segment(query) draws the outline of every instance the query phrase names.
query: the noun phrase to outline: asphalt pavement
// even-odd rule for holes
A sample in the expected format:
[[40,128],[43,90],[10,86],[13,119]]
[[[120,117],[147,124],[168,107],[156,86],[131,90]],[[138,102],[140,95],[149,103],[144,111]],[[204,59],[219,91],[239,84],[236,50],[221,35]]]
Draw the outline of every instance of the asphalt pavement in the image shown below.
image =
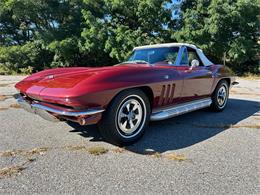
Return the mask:
[[260,194],[260,158],[260,80],[253,80],[239,79],[240,84],[232,89],[227,107],[222,113],[215,113],[205,109],[187,114],[163,121],[150,123],[146,133],[140,141],[133,145],[125,148],[119,148],[103,141],[95,126],[87,126],[83,127],[73,123],[52,123],[19,108],[12,95],[16,93],[13,85],[24,77],[18,76],[0,76],[0,194],[219,194]]

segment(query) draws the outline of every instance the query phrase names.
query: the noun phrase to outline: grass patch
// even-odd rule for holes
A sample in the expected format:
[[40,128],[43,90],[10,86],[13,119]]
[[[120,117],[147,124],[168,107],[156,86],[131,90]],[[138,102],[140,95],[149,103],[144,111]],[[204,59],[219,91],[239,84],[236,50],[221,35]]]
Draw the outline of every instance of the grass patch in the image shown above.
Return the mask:
[[84,145],[80,146],[67,146],[64,148],[70,151],[82,151],[82,150],[86,151],[87,150],[86,146],[82,146]]
[[117,153],[122,153],[126,151],[126,150],[127,149],[118,147],[111,150],[114,152]]
[[11,104],[9,107],[11,108],[20,109],[22,107],[18,104]]
[[0,152],[0,156],[3,157],[10,157],[14,156],[21,155],[23,151],[21,150],[14,150],[10,151],[4,151]]
[[27,158],[28,162],[32,162],[36,161],[36,158],[29,157]]
[[0,84],[0,87],[5,87],[9,85],[10,84]]
[[49,148],[43,147],[41,148],[36,148],[29,150],[18,150],[4,151],[0,152],[0,156],[3,157],[10,157],[19,155],[28,157],[29,158],[31,157],[29,156],[38,155],[42,155],[46,153],[48,149]]
[[260,76],[257,74],[248,73],[244,74],[241,78],[249,80],[259,80],[260,78]]
[[9,99],[13,97],[12,95],[0,95],[0,101],[6,101],[4,100]]
[[172,153],[168,153],[170,154],[165,154],[164,156],[166,159],[178,161],[181,162],[179,161],[184,161],[188,159],[184,156],[184,155]]
[[182,161],[188,160],[184,155],[172,153],[163,154],[159,152],[152,150],[144,150],[146,151],[142,154],[146,155],[156,158],[173,160],[181,162],[179,161]]
[[156,158],[161,158],[162,156],[162,154],[158,152],[155,152],[155,153],[151,155]]
[[87,149],[88,152],[93,155],[99,155],[107,153],[109,150],[103,147],[99,146],[94,146],[96,147],[91,147]]
[[31,163],[35,161],[37,159],[30,157],[28,157],[27,160],[20,165],[16,165],[8,167],[3,167],[5,168],[0,169],[0,178],[9,177],[13,175],[17,175],[21,173],[21,172],[27,168],[25,165]]
[[236,125],[231,128],[238,128],[242,127],[246,128],[259,129],[260,129],[260,124],[254,124],[250,125]]
[[6,177],[19,174],[28,167],[24,166],[33,162],[37,160],[31,156],[35,155],[43,155],[49,149],[45,147],[41,147],[43,148],[36,148],[29,150],[18,150],[6,151],[0,152],[0,156],[3,157],[11,157],[19,155],[26,157],[26,161],[20,165],[18,165],[7,167],[0,169],[0,178]]
[[80,146],[67,146],[64,148],[70,151],[87,151],[89,154],[98,155],[104,154],[108,152],[109,150],[105,148],[100,146],[96,146],[92,147],[89,148],[83,145],[78,145]]
[[204,128],[230,128],[234,126],[233,124],[192,124],[192,126]]
[[217,124],[213,125],[209,124],[191,124],[196,127],[207,128],[249,128],[258,129],[260,128],[260,124],[243,125],[239,125],[227,124]]
[[8,110],[8,108],[4,107],[0,107],[0,111]]
[[246,93],[238,92],[234,90],[232,90],[231,89],[230,94],[239,95],[252,96],[254,96],[259,97],[260,95],[260,94],[256,94],[255,92],[255,94],[251,93]]
[[23,153],[27,156],[30,155],[28,156],[37,155],[43,155],[47,152],[49,148],[45,147],[40,147],[42,148],[35,148],[31,150],[26,151]]
[[13,84],[16,84],[14,83],[6,83],[4,84],[0,84],[0,87],[7,87]]
[[21,174],[19,173],[26,169],[25,167],[21,166],[10,166],[12,167],[7,167],[0,169],[0,178],[1,178],[14,175],[15,174]]

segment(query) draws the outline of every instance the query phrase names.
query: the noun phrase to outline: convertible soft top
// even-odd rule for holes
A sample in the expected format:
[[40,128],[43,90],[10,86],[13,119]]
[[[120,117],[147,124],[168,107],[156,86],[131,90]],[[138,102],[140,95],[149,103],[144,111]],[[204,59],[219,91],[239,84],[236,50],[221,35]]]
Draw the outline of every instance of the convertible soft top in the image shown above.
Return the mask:
[[197,53],[201,60],[204,65],[205,66],[209,66],[213,64],[205,55],[202,50],[198,48],[194,45],[193,44],[181,43],[163,43],[165,44],[160,44],[148,45],[135,47],[134,50],[145,49],[155,48],[166,47],[179,47],[184,46],[189,47],[196,50]]

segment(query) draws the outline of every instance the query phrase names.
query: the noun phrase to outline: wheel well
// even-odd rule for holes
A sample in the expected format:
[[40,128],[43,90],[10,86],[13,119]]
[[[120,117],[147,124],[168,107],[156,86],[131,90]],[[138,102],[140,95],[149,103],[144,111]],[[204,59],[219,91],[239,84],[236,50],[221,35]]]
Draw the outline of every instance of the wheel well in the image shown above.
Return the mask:
[[230,87],[231,81],[231,79],[229,78],[225,78],[220,80],[224,80],[227,81],[228,85],[228,87]]
[[215,84],[213,89],[211,90],[213,90],[211,94],[211,95],[215,92],[216,88],[220,82],[224,80],[225,81],[228,83],[228,87],[230,87],[231,83],[231,79],[229,78],[223,78],[221,79]]
[[111,100],[106,106],[107,107],[114,99],[118,94],[126,90],[137,89],[141,90],[148,98],[150,103],[151,109],[153,106],[154,95],[153,92],[151,88],[147,86],[139,86],[141,87],[137,87],[125,89],[121,91],[118,92]]
[[144,87],[137,87],[137,89],[139,89],[143,91],[145,93],[149,100],[151,107],[152,109],[153,104],[154,96],[153,92],[151,88],[147,86],[142,86]]
[[219,80],[216,86],[222,81],[224,80],[225,81],[228,83],[228,87],[230,87],[231,81],[231,79],[229,78],[223,78]]

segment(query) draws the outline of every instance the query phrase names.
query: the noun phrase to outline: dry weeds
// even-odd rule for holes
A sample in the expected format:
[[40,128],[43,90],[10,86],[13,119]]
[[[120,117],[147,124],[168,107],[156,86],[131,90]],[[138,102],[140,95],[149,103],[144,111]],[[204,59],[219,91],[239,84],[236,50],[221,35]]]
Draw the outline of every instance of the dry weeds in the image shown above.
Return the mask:
[[19,173],[26,169],[26,167],[17,165],[17,166],[6,167],[1,169],[0,170],[0,178],[1,178],[14,175],[15,174],[21,174]]
[[249,96],[259,97],[260,95],[260,94],[254,93],[256,94],[252,93],[238,92],[234,90],[232,90],[231,89],[230,94],[238,95]]
[[0,84],[0,87],[6,87],[11,84],[7,83],[3,83],[5,84]]
[[0,101],[6,101],[4,100],[9,99],[13,97],[12,95],[0,95]]
[[47,152],[49,148],[45,147],[40,147],[42,148],[35,148],[31,150],[26,151],[23,153],[27,156],[38,155],[43,155]]
[[260,128],[260,124],[255,124],[245,125],[241,125],[225,124],[216,124],[212,125],[208,124],[191,124],[196,127],[207,128],[249,128],[258,129]]
[[117,147],[118,148],[113,148],[112,151],[116,153],[122,153],[126,151],[126,149],[125,148]]
[[30,156],[37,155],[42,155],[46,153],[48,149],[49,148],[43,147],[41,148],[36,148],[29,150],[18,150],[4,151],[0,152],[0,156],[3,157],[8,157],[17,156],[19,155],[24,156],[29,158]]
[[170,154],[165,154],[164,156],[166,159],[178,161],[181,162],[179,161],[184,161],[188,159],[183,155],[182,154],[168,153]]
[[[20,155],[21,156],[26,157],[26,161],[20,165],[16,165],[0,169],[0,178],[6,177],[8,176],[17,175],[27,168],[25,165],[28,163],[34,162],[37,159],[32,156],[37,155],[42,155],[46,153],[50,148],[46,147],[39,147],[41,148],[36,148],[29,150],[16,150],[4,151],[0,152],[0,157],[12,157]],[[73,145],[69,146],[61,147],[56,147],[55,149],[59,148],[68,150],[69,151],[84,151],[89,153],[90,154],[98,156],[106,153],[110,151],[109,150],[103,147],[99,146],[87,147],[84,145],[78,145],[74,146]],[[164,154],[159,153],[159,152],[154,151],[152,152],[148,152],[144,153],[144,154],[157,158],[173,160],[181,162],[181,161],[185,161],[188,159],[184,156],[185,155],[172,153]],[[110,150],[113,152],[118,153],[122,153],[126,151],[126,150],[127,149],[118,147]]]
[[99,155],[107,153],[109,150],[103,147],[99,146],[94,146],[96,147],[91,147],[87,149],[88,152],[93,155]]
[[24,170],[27,168],[26,164],[34,162],[37,159],[32,156],[37,155],[42,155],[46,153],[48,149],[47,147],[42,147],[40,148],[36,148],[29,150],[18,150],[6,151],[0,152],[0,156],[3,157],[13,157],[19,155],[26,157],[26,161],[20,165],[16,165],[0,169],[0,178],[6,177],[19,174]]
[[80,146],[67,146],[64,148],[70,151],[85,151],[89,153],[89,154],[98,155],[104,154],[108,152],[109,150],[103,147],[99,146],[89,147],[89,148],[83,145],[78,145]]
[[246,74],[244,74],[246,75],[242,77],[243,79],[250,80],[259,80],[260,78],[260,76],[256,74],[248,73]]
[[8,110],[8,108],[4,107],[0,107],[0,111]]
[[70,145],[72,146],[67,146],[63,147],[67,150],[72,151],[86,151],[87,150],[86,146],[82,145],[74,146]]
[[18,104],[11,104],[9,107],[11,108],[20,109],[22,107]]
[[155,152],[155,153],[151,155],[156,158],[161,158],[162,156],[162,154],[158,152]]

